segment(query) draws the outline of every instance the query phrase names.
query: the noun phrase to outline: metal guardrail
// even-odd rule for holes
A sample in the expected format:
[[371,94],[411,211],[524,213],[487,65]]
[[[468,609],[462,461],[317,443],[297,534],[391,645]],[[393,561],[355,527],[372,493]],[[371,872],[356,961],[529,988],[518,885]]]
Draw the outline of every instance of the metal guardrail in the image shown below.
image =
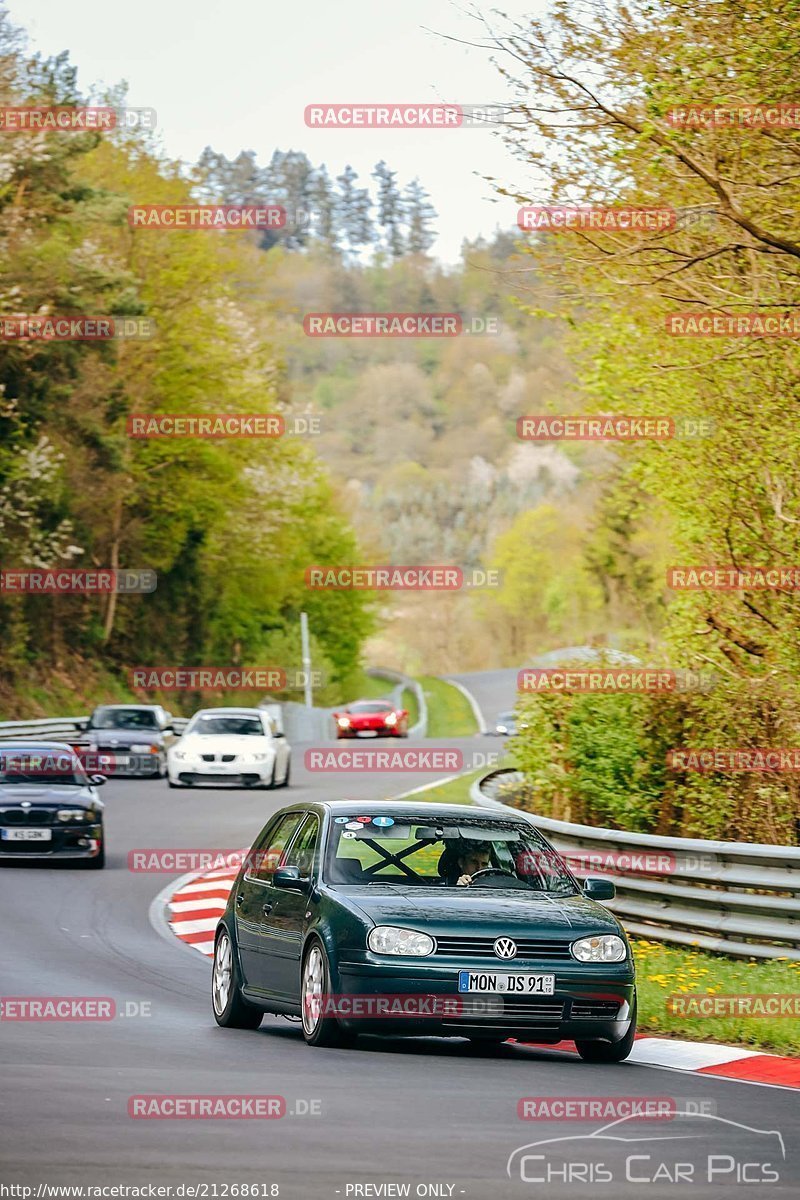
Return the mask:
[[82,732],[89,719],[88,715],[83,716],[50,718],[16,722],[0,722],[0,740],[16,740],[28,738],[39,740],[59,740],[64,737],[70,737],[77,732]]
[[[639,936],[745,957],[800,960],[800,847],[667,837],[573,824],[515,808],[514,812],[527,817],[568,860],[582,862],[581,874],[602,875],[614,881],[618,895],[608,905],[623,922],[627,930]],[[473,803],[506,806],[497,798],[503,783],[522,781],[521,772],[501,768],[475,781],[469,792]]]
[[[30,738],[36,740],[61,740],[65,737],[72,742],[74,733],[85,733],[89,715],[82,716],[49,718],[17,722],[0,722],[0,741],[18,740]],[[172,727],[177,735],[181,734],[188,723],[188,718],[174,717],[172,723]]]

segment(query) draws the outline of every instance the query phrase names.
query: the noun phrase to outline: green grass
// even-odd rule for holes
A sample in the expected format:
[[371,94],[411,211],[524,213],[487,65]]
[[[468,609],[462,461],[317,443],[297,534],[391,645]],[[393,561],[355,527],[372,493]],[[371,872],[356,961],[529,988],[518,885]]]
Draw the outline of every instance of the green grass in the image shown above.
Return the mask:
[[469,789],[474,779],[486,772],[482,770],[468,773],[450,781],[436,784],[417,794],[421,802],[428,803],[457,803],[470,804]]
[[800,1054],[800,1024],[796,1017],[780,1017],[732,1016],[699,1018],[670,1012],[666,1004],[669,997],[690,994],[745,995],[797,995],[800,991],[800,963],[778,958],[771,960],[738,959],[641,939],[631,939],[637,966],[638,1020],[640,1030],[692,1040],[734,1043],[752,1048],[787,1054]]
[[387,697],[393,691],[395,686],[390,680],[371,676],[362,671],[356,676],[352,685],[348,689],[351,694],[344,698],[342,702],[350,702],[360,699],[381,699]]
[[408,724],[410,728],[419,721],[419,708],[416,695],[414,691],[408,688],[404,688],[401,697],[401,704],[409,713]]
[[423,688],[428,708],[428,737],[435,738],[470,736],[479,732],[472,708],[466,698],[457,688],[441,679],[429,676],[421,676],[419,682]]

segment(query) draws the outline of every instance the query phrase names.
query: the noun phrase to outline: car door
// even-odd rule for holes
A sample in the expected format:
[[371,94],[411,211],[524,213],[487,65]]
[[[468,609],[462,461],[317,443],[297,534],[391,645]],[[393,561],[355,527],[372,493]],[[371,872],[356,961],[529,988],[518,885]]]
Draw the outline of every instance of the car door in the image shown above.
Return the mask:
[[[261,932],[266,944],[265,954],[271,974],[269,990],[284,999],[300,1000],[300,961],[304,928],[309,910],[310,897],[306,890],[279,888],[272,886],[270,890],[271,911],[265,919]],[[304,823],[281,858],[279,866],[298,866],[301,878],[316,880],[319,868],[320,821],[316,814],[309,812]]]
[[300,825],[305,814],[301,811],[284,815],[267,826],[249,853],[247,867],[238,882],[234,905],[237,944],[245,985],[256,990],[264,990],[270,973],[268,965],[264,960],[266,945],[264,937],[264,924],[270,913],[275,890],[271,886],[271,879],[275,868]]

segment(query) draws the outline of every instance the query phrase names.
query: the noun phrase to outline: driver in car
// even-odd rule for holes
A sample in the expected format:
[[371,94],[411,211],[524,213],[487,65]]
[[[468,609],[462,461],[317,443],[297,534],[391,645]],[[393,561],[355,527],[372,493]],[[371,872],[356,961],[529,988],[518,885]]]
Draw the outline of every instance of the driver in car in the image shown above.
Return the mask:
[[443,852],[438,865],[439,873],[449,886],[469,886],[475,874],[492,866],[491,855],[491,845],[487,842],[472,842],[465,841],[448,844]]

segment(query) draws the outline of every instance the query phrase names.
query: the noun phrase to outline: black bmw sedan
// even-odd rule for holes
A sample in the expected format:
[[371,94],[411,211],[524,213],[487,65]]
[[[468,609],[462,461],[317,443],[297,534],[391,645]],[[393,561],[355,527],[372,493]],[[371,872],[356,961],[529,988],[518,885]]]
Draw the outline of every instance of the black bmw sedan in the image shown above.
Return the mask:
[[301,1017],[304,1038],[311,1045],[335,1045],[360,1034],[460,1036],[483,1042],[515,1038],[554,1044],[572,1038],[584,1060],[620,1062],[631,1052],[636,1023],[634,967],[627,939],[617,919],[597,901],[614,898],[614,884],[603,878],[578,882],[556,852],[525,816],[495,809],[408,801],[300,803],[278,812],[265,827],[243,864],[216,931],[212,989],[213,1013],[219,1026],[257,1029],[265,1012]]
[[105,865],[105,849],[103,823],[103,804],[95,789],[106,781],[102,775],[87,775],[79,758],[69,745],[43,742],[0,744],[0,861],[73,860],[88,868],[99,869]]

